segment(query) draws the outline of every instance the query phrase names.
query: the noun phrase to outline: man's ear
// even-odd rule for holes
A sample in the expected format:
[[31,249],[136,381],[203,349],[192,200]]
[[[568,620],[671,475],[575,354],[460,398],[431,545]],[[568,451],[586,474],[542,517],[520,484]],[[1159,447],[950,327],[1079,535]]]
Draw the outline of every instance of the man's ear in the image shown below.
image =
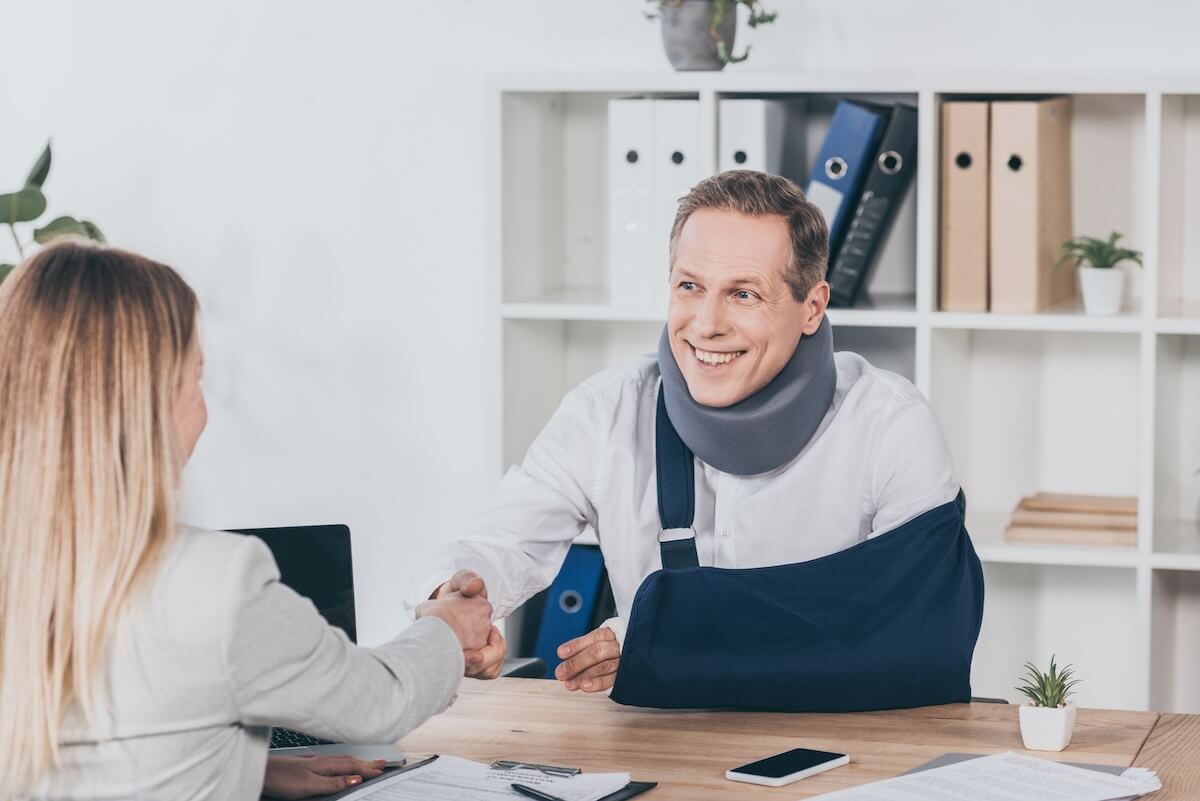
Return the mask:
[[830,296],[830,288],[828,283],[822,280],[811,289],[803,304],[806,321],[802,330],[804,336],[811,336],[817,331],[824,317]]

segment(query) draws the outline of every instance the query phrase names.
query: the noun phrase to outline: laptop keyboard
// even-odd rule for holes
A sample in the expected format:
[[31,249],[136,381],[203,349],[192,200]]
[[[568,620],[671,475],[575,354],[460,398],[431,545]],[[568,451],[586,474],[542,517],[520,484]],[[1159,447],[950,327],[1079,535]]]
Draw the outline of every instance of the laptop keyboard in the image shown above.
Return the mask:
[[272,728],[270,748],[283,748],[332,744],[332,741],[325,740],[314,737],[285,728]]

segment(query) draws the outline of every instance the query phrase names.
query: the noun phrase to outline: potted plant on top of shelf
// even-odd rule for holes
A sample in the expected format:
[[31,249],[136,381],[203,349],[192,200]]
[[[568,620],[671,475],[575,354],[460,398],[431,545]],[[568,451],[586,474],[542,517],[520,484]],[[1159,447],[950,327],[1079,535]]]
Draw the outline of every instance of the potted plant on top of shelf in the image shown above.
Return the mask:
[[1122,304],[1125,273],[1116,266],[1126,261],[1142,266],[1142,254],[1138,251],[1117,246],[1122,234],[1113,231],[1106,241],[1086,236],[1073,238],[1062,243],[1061,254],[1056,267],[1061,267],[1064,263],[1073,262],[1077,268],[1086,313],[1090,315],[1111,315],[1119,313]]
[[654,6],[654,10],[645,13],[649,19],[662,19],[662,38],[667,57],[673,67],[680,71],[709,70],[722,70],[726,64],[745,61],[749,54],[749,46],[740,56],[732,54],[736,32],[738,5],[745,6],[749,10],[748,24],[752,27],[773,22],[777,14],[763,10],[760,0],[645,0]]
[[1030,750],[1061,751],[1070,743],[1076,718],[1076,706],[1067,700],[1073,693],[1073,687],[1080,682],[1073,677],[1073,667],[1069,665],[1059,670],[1052,655],[1049,673],[1043,673],[1029,661],[1025,665],[1027,675],[1023,678],[1024,684],[1015,688],[1029,699],[1029,703],[1021,706],[1019,710],[1020,731],[1025,748]]

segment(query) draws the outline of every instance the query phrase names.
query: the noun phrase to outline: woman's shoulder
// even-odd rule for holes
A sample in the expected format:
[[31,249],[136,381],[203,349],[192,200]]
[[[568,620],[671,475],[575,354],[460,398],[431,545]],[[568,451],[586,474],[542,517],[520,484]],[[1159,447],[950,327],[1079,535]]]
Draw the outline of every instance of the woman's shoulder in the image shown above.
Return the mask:
[[264,543],[256,537],[231,532],[210,530],[180,524],[169,552],[166,556],[165,573],[169,575],[183,575],[194,576],[199,580],[228,582],[231,577],[243,576],[247,573],[265,573],[272,578],[278,578],[278,572],[270,552]]
[[278,580],[279,572],[270,551],[262,541],[252,536],[180,525],[163,557],[152,594],[160,610],[184,616],[196,623],[204,622],[221,630],[230,625],[238,607],[269,583]]

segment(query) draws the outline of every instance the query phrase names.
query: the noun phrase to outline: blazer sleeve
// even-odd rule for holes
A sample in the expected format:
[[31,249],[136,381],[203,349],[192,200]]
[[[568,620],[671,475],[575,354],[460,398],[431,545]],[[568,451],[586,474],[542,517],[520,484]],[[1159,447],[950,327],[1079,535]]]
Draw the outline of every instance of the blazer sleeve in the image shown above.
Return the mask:
[[332,740],[353,743],[392,743],[450,705],[460,684],[464,667],[461,646],[451,628],[441,620],[426,617],[413,623],[392,641],[375,648],[356,647],[341,630],[327,624],[310,601],[281,583],[279,572],[266,545],[248,536],[237,547],[227,577],[224,598],[234,599],[229,606],[222,660],[231,694],[243,725],[287,727]]

